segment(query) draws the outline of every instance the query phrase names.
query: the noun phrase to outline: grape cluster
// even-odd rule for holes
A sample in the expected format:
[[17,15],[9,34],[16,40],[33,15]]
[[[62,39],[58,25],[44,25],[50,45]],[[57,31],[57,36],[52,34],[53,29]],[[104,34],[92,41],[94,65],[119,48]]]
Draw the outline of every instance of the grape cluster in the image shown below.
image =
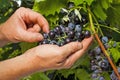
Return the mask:
[[[98,46],[88,52],[89,55],[91,60],[90,61],[90,70],[93,71],[93,72],[91,76],[92,78],[96,80],[96,79],[99,80],[105,80],[104,75],[103,77],[102,72],[109,71],[111,68],[109,62],[105,56],[104,55],[100,47]],[[105,49],[106,47],[106,51],[109,47],[108,42],[108,40],[109,42],[108,37],[104,36],[101,38],[102,44],[103,42]]]
[[[83,27],[88,21],[86,16],[85,15],[80,15],[80,11],[76,9],[70,10],[70,7],[71,9],[74,5],[73,3],[69,3],[69,7],[68,7],[69,9],[62,8],[60,12],[60,15],[62,15],[59,20],[58,23],[57,27],[56,25],[54,29],[50,30],[50,32],[48,33],[43,33],[44,40],[39,43],[40,45],[43,44],[54,44],[60,46],[62,46],[70,42],[75,41],[81,41],[85,38],[89,38],[91,36],[91,32]],[[67,21],[64,19],[67,18]],[[77,14],[76,12],[77,10]],[[81,16],[81,18],[79,17]]]
[[[111,80],[119,80],[115,74],[113,70],[110,76]],[[118,67],[118,71],[120,75],[120,67]]]
[[[98,46],[88,52],[89,56],[91,60],[90,63],[90,70],[93,72],[91,76],[93,79],[94,80],[94,79],[97,80],[105,80],[104,76],[103,75],[104,72],[108,72],[112,71],[111,75],[110,76],[111,80],[118,80],[117,76],[115,75],[114,70],[113,72],[109,62],[103,53],[100,47]],[[101,40],[104,45],[105,49],[108,50],[111,46],[107,43],[109,43],[109,41],[108,37],[104,36],[100,38],[102,39]],[[112,47],[116,47],[116,43],[115,45],[114,43]],[[120,73],[120,68],[118,68],[118,72]],[[112,60],[112,57],[111,58]]]

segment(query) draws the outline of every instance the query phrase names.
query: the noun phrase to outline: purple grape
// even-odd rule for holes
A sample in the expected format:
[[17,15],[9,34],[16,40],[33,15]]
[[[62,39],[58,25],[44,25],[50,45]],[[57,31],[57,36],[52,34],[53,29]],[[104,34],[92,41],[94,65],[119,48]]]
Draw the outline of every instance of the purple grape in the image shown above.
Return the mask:
[[84,33],[85,38],[89,38],[91,35],[90,31],[86,30]]
[[68,7],[69,9],[74,7],[76,5],[72,2],[68,2]]
[[100,68],[98,67],[100,66],[95,65],[92,65],[91,68],[92,71],[94,71]]
[[47,33],[43,33],[44,40],[45,39],[49,38],[48,37],[48,34]]
[[75,24],[80,24],[80,20],[78,16],[75,16],[74,20]]
[[49,44],[49,41],[46,39],[45,39],[40,43],[43,44]]
[[99,80],[105,80],[105,79],[102,75],[101,77],[100,75]]
[[55,37],[55,32],[54,31],[50,31],[49,33],[49,37],[52,39],[56,38]]
[[101,53],[102,52],[100,47],[96,47],[94,50],[94,52],[97,54],[95,55],[100,55]]
[[98,74],[94,73],[90,76],[94,79],[98,78]]
[[101,38],[102,42],[103,44],[104,42],[104,44],[108,42],[108,37],[104,36]]
[[69,38],[72,38],[70,39],[74,38],[75,34],[74,31],[69,31],[69,33],[67,34]]
[[75,26],[75,31],[78,32],[82,32],[82,26],[78,24],[78,25]]
[[72,40],[70,38],[66,38],[65,41],[65,43],[70,43]]
[[70,22],[69,24],[68,22],[68,26],[70,30],[74,30],[75,26],[75,24],[74,24]]

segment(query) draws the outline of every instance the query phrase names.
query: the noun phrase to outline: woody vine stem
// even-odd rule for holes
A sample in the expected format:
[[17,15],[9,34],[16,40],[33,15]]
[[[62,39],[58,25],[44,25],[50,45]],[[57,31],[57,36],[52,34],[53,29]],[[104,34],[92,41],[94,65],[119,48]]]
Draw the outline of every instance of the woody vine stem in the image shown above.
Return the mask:
[[[101,50],[102,50],[104,55],[105,55],[109,62],[111,66],[119,80],[120,80],[120,76],[116,66],[111,59],[109,55],[101,41],[96,31],[95,32],[95,27],[93,23],[92,15],[90,9],[91,8],[88,8],[88,12],[90,23],[90,27],[93,33],[94,33],[94,37],[95,37],[98,43],[101,48]],[[99,27],[99,26],[98,25],[98,27]]]

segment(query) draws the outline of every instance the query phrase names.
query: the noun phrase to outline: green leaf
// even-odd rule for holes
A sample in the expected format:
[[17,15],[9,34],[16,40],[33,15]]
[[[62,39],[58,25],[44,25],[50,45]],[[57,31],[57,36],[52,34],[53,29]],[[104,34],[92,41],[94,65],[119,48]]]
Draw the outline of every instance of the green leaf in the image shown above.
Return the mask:
[[75,76],[80,80],[92,80],[90,77],[90,73],[89,73],[84,69],[76,69]]
[[[99,3],[95,3],[93,9],[93,13],[100,19],[104,21],[107,17],[107,16],[103,9]],[[95,6],[95,4],[96,4],[96,5]]]
[[101,0],[100,2],[102,6],[104,9],[108,9],[110,5],[109,1],[107,0]]
[[75,69],[62,69],[64,70],[60,70],[57,72],[62,74],[63,77],[64,75],[64,78],[68,78],[68,76],[75,73]]
[[42,72],[37,72],[39,73],[35,73],[30,76],[25,77],[22,79],[20,80],[51,80]]
[[70,2],[74,2],[75,5],[78,5],[83,3],[85,1],[81,0],[69,0]]
[[46,0],[39,2],[36,1],[38,0],[35,0],[35,5],[34,3],[33,10],[34,10],[41,13],[42,14],[46,16],[51,15],[49,14],[54,15],[55,15],[56,11],[57,13],[61,10],[60,9],[66,6],[68,0]]
[[[117,62],[120,58],[120,42],[116,42],[117,46],[115,48],[113,47],[109,49],[110,52],[115,62]],[[111,45],[114,45],[114,42],[111,42]]]
[[107,10],[107,14],[108,16],[106,21],[112,26],[113,26],[119,29],[120,31],[120,3],[115,4],[117,3],[111,5],[113,6],[111,7]]
[[82,0],[85,1],[89,4],[87,5],[91,5],[94,0]]
[[21,52],[23,53],[27,50],[36,46],[38,44],[36,43],[32,43],[22,42],[18,45],[21,47]]

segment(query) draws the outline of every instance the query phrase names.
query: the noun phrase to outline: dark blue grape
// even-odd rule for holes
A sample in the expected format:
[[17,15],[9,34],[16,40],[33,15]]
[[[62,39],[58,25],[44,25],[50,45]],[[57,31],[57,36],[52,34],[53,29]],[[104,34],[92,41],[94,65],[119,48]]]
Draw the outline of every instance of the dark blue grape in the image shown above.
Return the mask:
[[100,66],[95,65],[92,65],[91,68],[92,71],[94,71],[100,68],[98,67]]
[[103,72],[101,69],[96,69],[94,72],[94,73],[99,74]]
[[111,47],[110,46],[108,43],[107,43],[105,43],[104,46],[106,50]]
[[102,75],[101,77],[100,75],[99,80],[105,80],[105,79]]
[[45,39],[49,38],[48,37],[48,34],[47,33],[43,33],[44,40]]
[[101,38],[103,44],[107,43],[108,41],[108,37],[104,36]]
[[70,43],[72,40],[70,38],[66,38],[65,40],[65,44]]
[[76,38],[79,39],[81,38],[83,34],[80,32],[76,32],[75,35]]
[[75,25],[75,31],[78,32],[82,32],[82,26],[78,24],[79,25]]
[[86,30],[84,33],[85,38],[89,38],[91,35],[90,31]]
[[113,47],[115,48],[117,46],[117,42],[115,41],[114,40]]
[[97,60],[96,59],[92,59],[90,62],[91,65],[96,65],[97,64]]
[[60,26],[56,26],[58,27],[55,27],[54,32],[59,35],[62,34],[62,30]]
[[82,15],[81,21],[81,25],[82,23],[83,25],[87,23],[88,21],[88,20],[86,16],[87,15]]
[[94,73],[93,73],[91,77],[94,79],[98,78],[98,74]]
[[59,25],[62,31],[63,34],[65,31],[65,27],[63,25]]
[[106,69],[108,69],[109,65],[109,64],[108,60],[103,60],[98,63],[101,68],[105,70]]
[[55,32],[54,31],[50,31],[49,33],[49,37],[52,39],[56,38],[55,37]]
[[49,44],[49,41],[46,39],[45,39],[40,43],[43,44]]
[[65,33],[69,33],[70,29],[69,27],[65,27]]
[[68,26],[70,30],[74,30],[75,26],[75,24],[70,22],[69,24],[68,22]]
[[80,20],[78,16],[75,16],[74,21],[75,24],[80,24]]
[[69,38],[72,38],[70,39],[74,38],[75,34],[74,31],[69,31],[69,33],[67,34]]
[[102,56],[100,55],[96,56],[95,57],[97,61],[98,61],[102,60]]
[[76,5],[72,2],[68,2],[68,7],[69,9],[74,7]]
[[94,50],[94,52],[97,54],[95,55],[100,55],[102,51],[100,47],[96,47]]
[[51,40],[49,44],[53,44],[53,45],[57,44],[57,41],[53,40]]
[[118,80],[117,77],[113,71],[112,74],[110,76],[111,80]]

